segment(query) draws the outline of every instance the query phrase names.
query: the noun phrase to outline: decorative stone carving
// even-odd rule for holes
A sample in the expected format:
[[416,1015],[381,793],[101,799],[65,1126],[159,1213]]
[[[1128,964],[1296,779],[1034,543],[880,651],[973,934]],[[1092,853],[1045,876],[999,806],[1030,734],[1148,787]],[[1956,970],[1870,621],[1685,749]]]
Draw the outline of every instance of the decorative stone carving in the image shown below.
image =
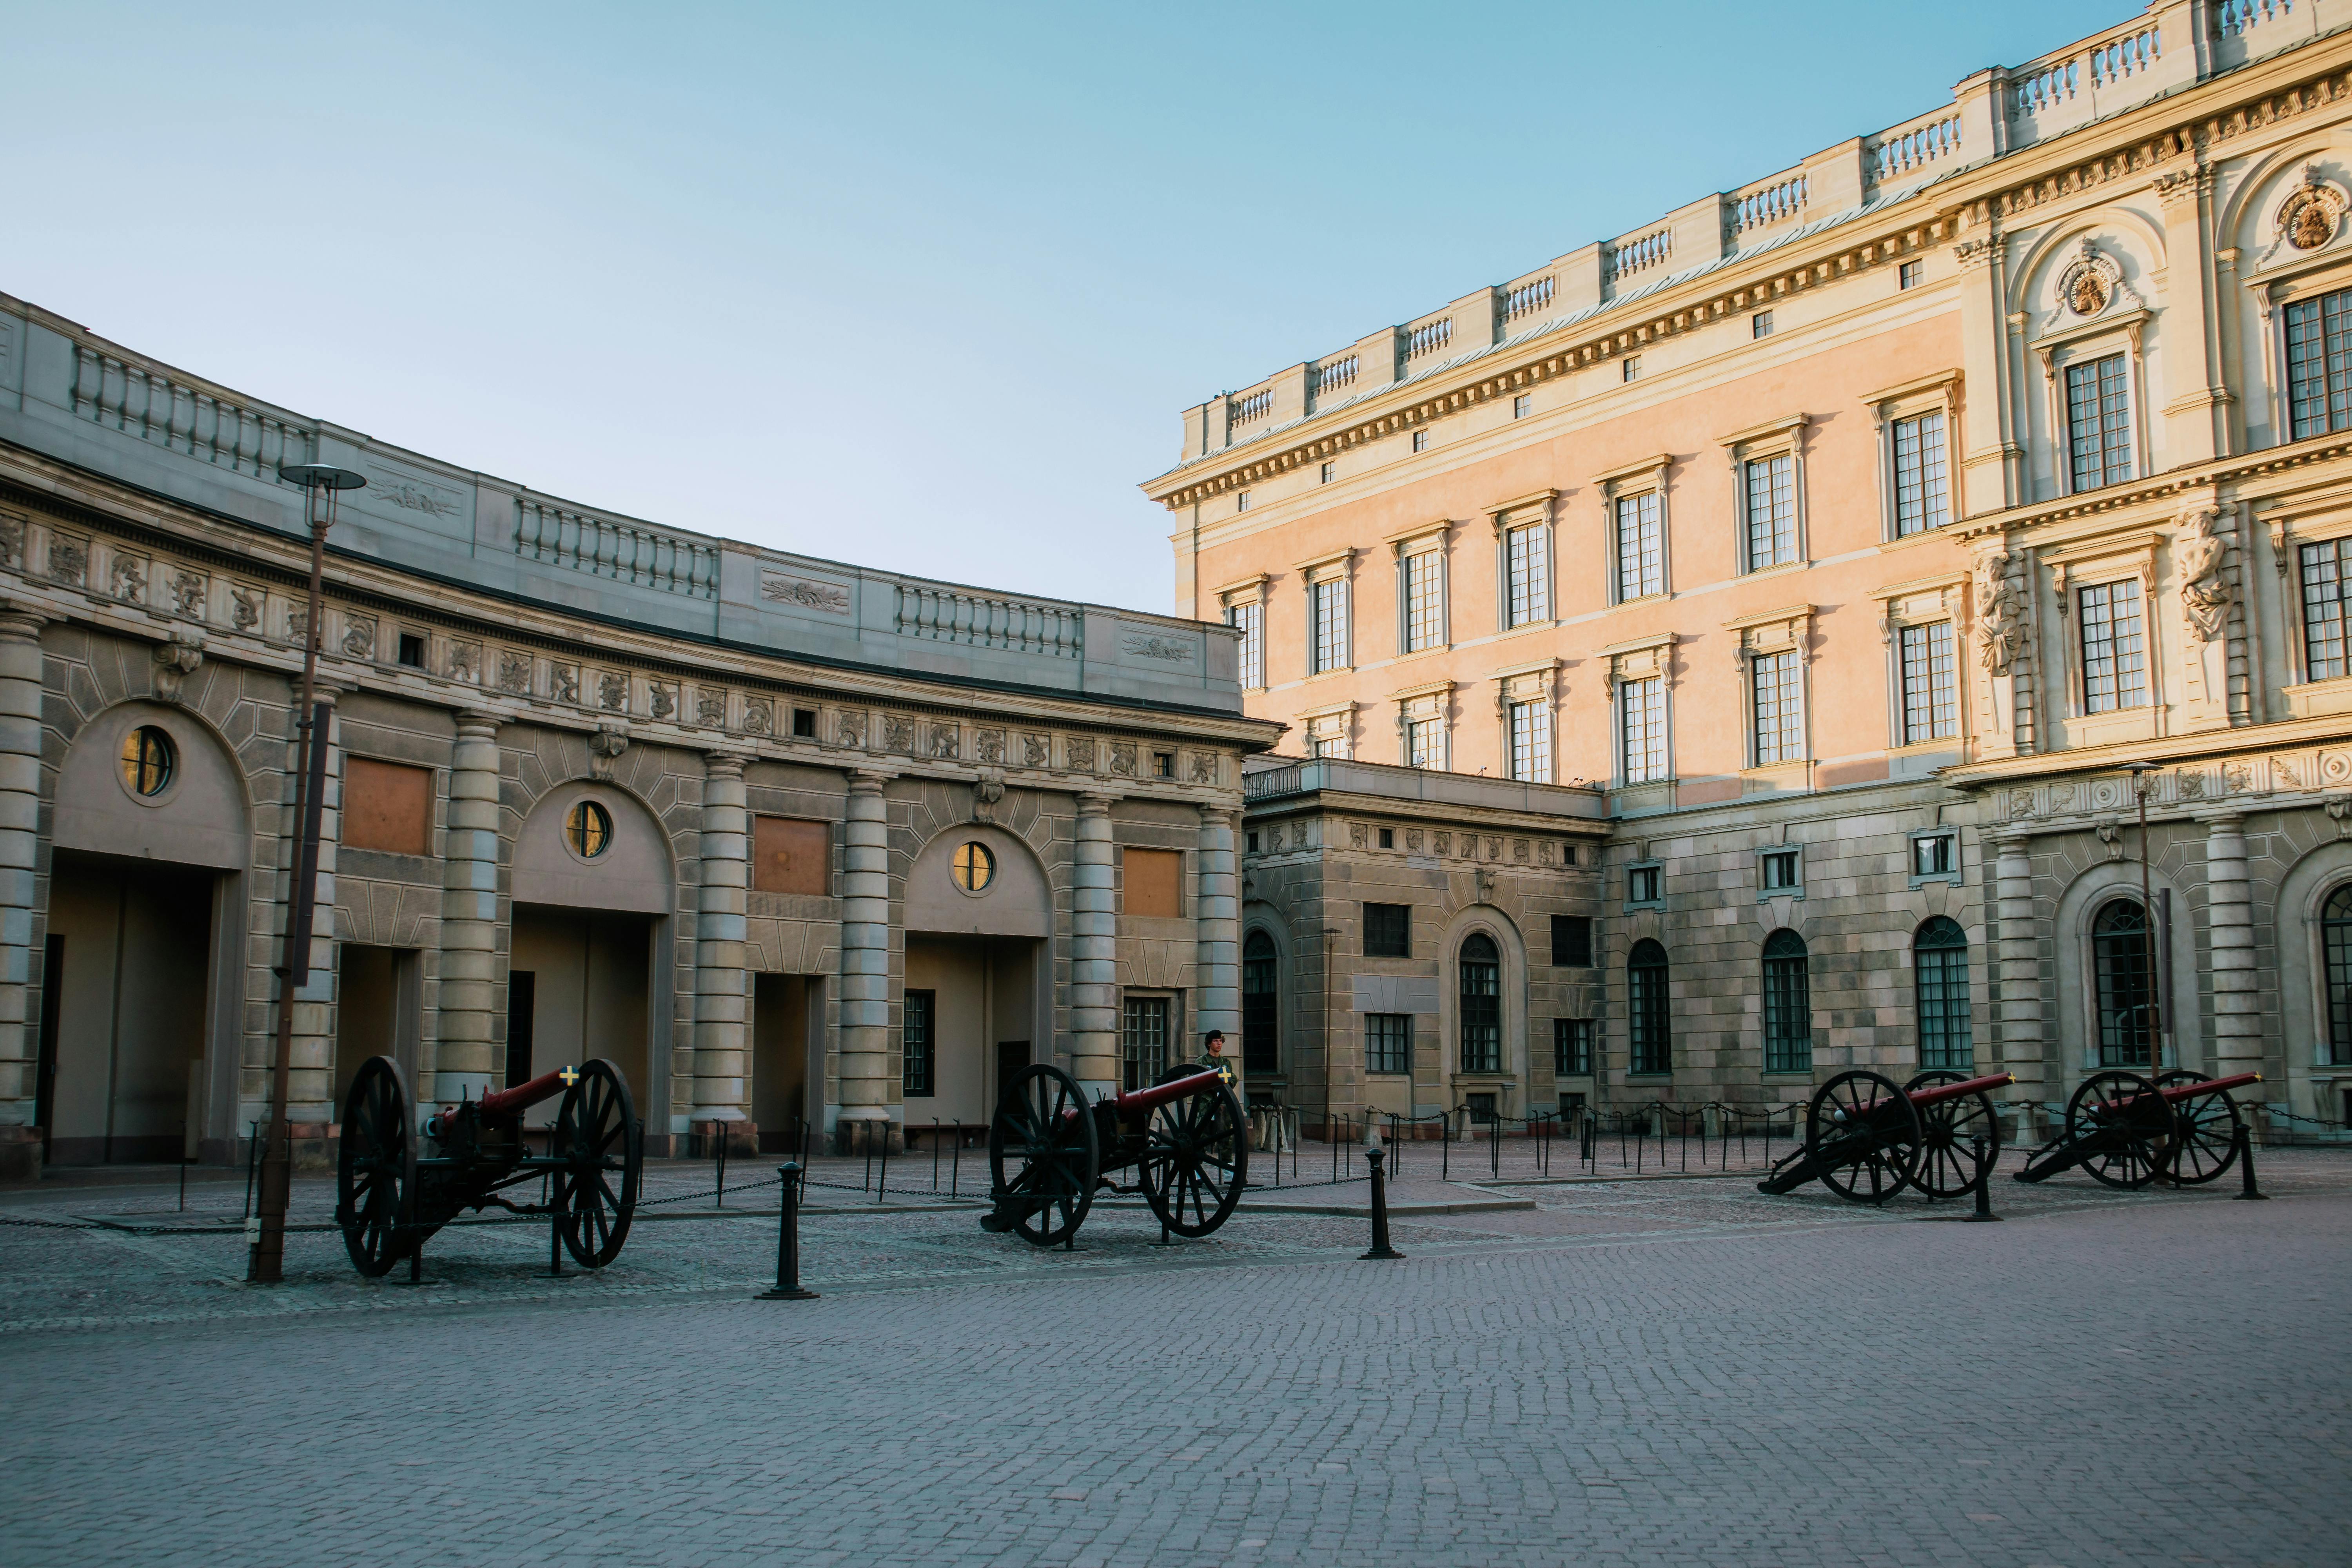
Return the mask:
[[2202,798],[2206,795],[2207,782],[2205,774],[2198,772],[2182,772],[2176,776],[2176,796],[2183,800]]
[[2124,279],[2121,266],[2113,257],[2102,253],[2091,239],[2081,241],[2076,259],[2063,271],[2056,289],[2060,310],[2078,318],[2096,317],[2119,301],[2128,307],[2137,307],[2141,302]]
[[2339,839],[2352,837],[2352,796],[2337,795],[2326,797],[2323,802],[2323,808],[2330,819],[2336,823]]
[[1067,765],[1072,771],[1092,773],[1096,766],[1096,742],[1090,737],[1072,737],[1066,743]]
[[2031,790],[2012,791],[2009,798],[2009,815],[2011,818],[2029,817],[2035,815],[2035,799]]
[[1493,903],[1496,894],[1496,874],[1490,867],[1481,866],[1475,869],[1474,876],[1477,900],[1483,903]]
[[1513,839],[1512,844],[1512,858],[1515,862],[1523,863],[1528,861],[1530,853],[1529,842],[1525,839]]
[[1005,732],[1001,730],[983,729],[976,731],[974,752],[976,760],[984,764],[993,766],[1003,764],[1005,755]]
[[1026,733],[1022,736],[1023,754],[1023,766],[1033,769],[1045,769],[1051,766],[1051,752],[1050,738],[1045,734]]
[[724,689],[704,687],[697,689],[697,722],[706,728],[724,728],[727,707],[727,694]]
[[676,716],[678,710],[679,690],[677,684],[673,682],[654,681],[649,683],[649,709],[651,717],[657,721],[667,721]]
[[1350,847],[1357,850],[1366,849],[1368,842],[1368,829],[1365,824],[1359,822],[1352,822],[1349,825]]
[[1433,834],[1433,850],[1436,855],[1444,856],[1452,853],[1452,834],[1448,831],[1438,831]]
[[772,699],[752,698],[746,700],[742,727],[745,732],[756,736],[768,736],[774,732],[774,710]]
[[310,633],[308,610],[306,606],[290,606],[288,612],[286,639],[299,647],[308,643]]
[[598,674],[597,692],[599,707],[607,711],[624,713],[629,710],[629,679],[625,672],[603,671]]
[[864,749],[866,744],[866,715],[861,711],[844,710],[838,714],[836,728],[836,742],[845,748]]
[[232,584],[229,590],[232,628],[240,632],[250,630],[259,623],[265,596],[263,590],[242,584]]
[[146,587],[145,563],[139,558],[119,554],[112,559],[110,574],[110,597],[128,603],[137,603],[143,600]]
[[11,515],[0,514],[0,566],[16,568],[22,564],[26,525],[24,520]]
[[63,584],[77,585],[84,584],[89,554],[86,542],[68,537],[53,536],[49,548],[49,574],[54,580]]
[[2110,861],[2118,861],[2123,858],[2124,848],[2119,821],[2113,817],[2101,817],[2095,825],[2095,835],[2106,848],[2106,858]]
[[2242,763],[2232,763],[2224,766],[2222,775],[2226,792],[2231,794],[2248,793],[2251,789],[2252,782],[2252,769]]
[[555,663],[550,665],[551,695],[553,700],[567,704],[577,705],[582,700],[578,666]]
[[770,601],[840,615],[849,615],[851,608],[848,592],[844,585],[769,573],[762,574],[760,590],[762,596]]
[[372,616],[352,615],[346,617],[345,630],[341,646],[346,657],[364,659],[373,658],[378,622]]
[[2323,247],[2336,237],[2347,204],[2343,193],[2323,177],[2317,163],[2307,163],[2303,170],[2303,183],[2280,204],[2273,223],[2278,238],[2296,251],[2310,251]]
[[182,700],[184,679],[202,667],[206,643],[202,632],[175,628],[169,640],[152,650],[155,668],[153,679],[154,693],[159,700],[176,704]]
[[1158,636],[1130,635],[1122,639],[1124,650],[1130,655],[1172,663],[1188,663],[1193,656],[1193,647],[1189,640]]
[[1538,865],[1550,866],[1553,858],[1553,846],[1550,841],[1539,841],[1537,846],[1537,858]]
[[2226,572],[2227,544],[2214,534],[2219,513],[2211,509],[2195,509],[2180,519],[2183,531],[2176,546],[2175,557],[2181,584],[2180,591],[2190,636],[2198,643],[2210,643],[2221,637],[2236,591]]
[[1190,779],[1193,784],[1211,784],[1215,782],[1217,770],[1217,759],[1214,753],[1196,751],[1190,755]]
[[208,579],[202,574],[183,568],[174,574],[172,584],[172,593],[175,607],[182,616],[199,620],[205,618],[208,600]]
[[890,714],[884,717],[883,750],[895,752],[911,753],[915,746],[915,723],[911,718],[905,715]]
[[531,688],[534,660],[532,655],[525,650],[504,648],[499,654],[497,676],[498,689],[513,693],[527,693]]
[[1422,852],[1424,845],[1424,835],[1423,830],[1418,828],[1408,828],[1406,835],[1406,847],[1409,852]]
[[959,756],[961,742],[961,725],[935,722],[930,727],[928,754],[936,759],[953,759]]
[[626,751],[630,742],[630,732],[625,721],[600,721],[597,731],[589,737],[587,744],[591,756],[591,772],[597,779],[607,780],[613,777],[614,761]]
[[2025,608],[2023,597],[2011,578],[2012,557],[2008,552],[1997,550],[1979,557],[1976,564],[1975,600],[1981,663],[1989,676],[2008,677],[2025,639]]
[[1113,741],[1110,745],[1109,771],[1116,776],[1135,777],[1137,770],[1137,748],[1135,742],[1124,741]]
[[446,661],[446,673],[449,679],[468,684],[478,683],[481,659],[481,645],[474,642],[453,642],[449,647]]
[[1003,774],[999,771],[992,769],[983,772],[973,785],[973,819],[981,824],[994,822],[993,809],[1003,798],[1005,792]]

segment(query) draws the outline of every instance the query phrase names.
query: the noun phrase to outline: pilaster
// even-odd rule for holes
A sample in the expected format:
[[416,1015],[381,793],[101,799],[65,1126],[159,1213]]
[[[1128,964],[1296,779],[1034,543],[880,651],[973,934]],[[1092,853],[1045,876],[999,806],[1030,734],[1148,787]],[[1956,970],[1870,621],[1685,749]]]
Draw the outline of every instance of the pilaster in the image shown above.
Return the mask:
[[2213,1043],[2210,1070],[2216,1077],[2263,1069],[2262,1012],[2242,815],[2223,812],[2208,818],[2206,849],[2208,955],[2213,998]]
[[2009,1098],[2021,1106],[2019,1140],[2031,1141],[2041,1118],[2039,1103],[2048,1097],[2046,1046],[2043,1019],[2040,931],[2035,915],[2030,840],[2021,836],[2003,837],[1997,844],[1996,884],[1999,959],[1993,1000],[2000,1028],[2001,1068],[2016,1076]]
[[750,825],[742,757],[714,753],[707,759],[699,839],[700,879],[697,915],[694,1060],[694,1106],[698,1120],[734,1122],[749,1121],[745,1099],[746,1001],[745,997]]
[[436,1042],[415,1090],[420,1105],[453,1100],[465,1094],[478,1098],[492,1085],[495,998],[499,808],[499,761],[497,721],[481,713],[460,714],[452,757],[445,846]]
[[854,1152],[874,1134],[853,1124],[881,1121],[886,1131],[894,1100],[889,1080],[888,1004],[890,978],[890,923],[886,774],[859,769],[850,777],[845,827],[838,1082],[838,1101],[828,1109],[828,1126],[845,1149]]
[[1195,902],[1197,927],[1195,1036],[1220,1029],[1227,1037],[1226,1057],[1238,1073],[1241,1064],[1239,994],[1239,902],[1235,857],[1235,813],[1230,806],[1205,804],[1199,808],[1202,821],[1198,857],[1199,894]]
[[1087,1096],[1117,1092],[1118,1037],[1117,1025],[1116,921],[1110,809],[1117,796],[1087,792],[1077,796],[1073,931],[1071,1072]]

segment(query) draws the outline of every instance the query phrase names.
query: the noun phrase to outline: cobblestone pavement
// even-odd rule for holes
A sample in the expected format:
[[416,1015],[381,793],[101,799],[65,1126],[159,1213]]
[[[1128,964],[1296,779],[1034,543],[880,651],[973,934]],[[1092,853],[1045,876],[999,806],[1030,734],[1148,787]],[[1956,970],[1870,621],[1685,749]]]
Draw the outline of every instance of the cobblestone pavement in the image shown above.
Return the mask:
[[[824,1189],[805,1228],[812,1303],[750,1300],[772,1264],[773,1214],[646,1220],[604,1274],[547,1279],[542,1225],[455,1226],[434,1239],[423,1288],[356,1279],[331,1233],[292,1237],[286,1286],[245,1287],[236,1185],[199,1184],[190,1234],[167,1187],[50,1188],[0,1202],[0,1561],[27,1568],[182,1557],[208,1563],[2342,1563],[2352,1560],[2352,1152],[2274,1151],[2263,1158],[2269,1205],[2235,1205],[2221,1191],[2123,1196],[2074,1176],[2037,1188],[1998,1183],[2003,1226],[1957,1226],[1958,1205],[1852,1208],[1825,1196],[1760,1197],[1749,1177],[1496,1186],[1440,1184],[1409,1165],[1398,1202],[1516,1205],[1399,1220],[1403,1264],[1358,1264],[1365,1224],[1346,1215],[1244,1209],[1215,1239],[1163,1249],[1147,1212],[1098,1205],[1075,1253],[1043,1254],[978,1230],[971,1208],[872,1213],[856,1190]],[[658,1170],[649,1197],[694,1194],[706,1168]],[[1285,1191],[1283,1201],[1344,1207],[1361,1186]],[[322,1215],[331,1194],[304,1182],[296,1218]]]

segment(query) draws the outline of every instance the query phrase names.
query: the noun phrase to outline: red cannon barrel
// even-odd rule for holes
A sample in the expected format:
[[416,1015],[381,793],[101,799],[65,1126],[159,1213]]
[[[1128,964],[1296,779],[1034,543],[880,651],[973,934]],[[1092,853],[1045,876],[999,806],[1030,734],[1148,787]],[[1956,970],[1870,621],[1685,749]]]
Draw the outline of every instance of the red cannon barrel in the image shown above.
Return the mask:
[[2165,1087],[2158,1091],[2164,1100],[2174,1101],[2193,1099],[2262,1081],[2262,1075],[2257,1072],[2248,1072],[2223,1078]]
[[539,1076],[521,1085],[488,1094],[475,1103],[478,1112],[485,1118],[516,1113],[561,1093],[565,1087],[562,1068]]
[[1213,1068],[1205,1068],[1193,1074],[1135,1091],[1118,1094],[1112,1102],[1115,1111],[1122,1118],[1142,1114],[1163,1104],[1207,1091],[1223,1081],[1222,1074]]
[[1916,1107],[1924,1108],[1944,1101],[1993,1089],[2015,1082],[2014,1075],[2006,1072],[1950,1083],[1935,1085],[1907,1091],[1907,1097]]

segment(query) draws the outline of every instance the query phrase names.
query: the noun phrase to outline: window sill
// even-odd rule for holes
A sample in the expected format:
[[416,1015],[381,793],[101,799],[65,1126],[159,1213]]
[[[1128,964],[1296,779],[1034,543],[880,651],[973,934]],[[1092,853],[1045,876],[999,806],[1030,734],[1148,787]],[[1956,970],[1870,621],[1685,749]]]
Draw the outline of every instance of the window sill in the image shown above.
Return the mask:
[[2300,719],[2352,713],[2352,677],[2339,677],[2319,681],[2286,686],[2280,689],[2294,717]]

